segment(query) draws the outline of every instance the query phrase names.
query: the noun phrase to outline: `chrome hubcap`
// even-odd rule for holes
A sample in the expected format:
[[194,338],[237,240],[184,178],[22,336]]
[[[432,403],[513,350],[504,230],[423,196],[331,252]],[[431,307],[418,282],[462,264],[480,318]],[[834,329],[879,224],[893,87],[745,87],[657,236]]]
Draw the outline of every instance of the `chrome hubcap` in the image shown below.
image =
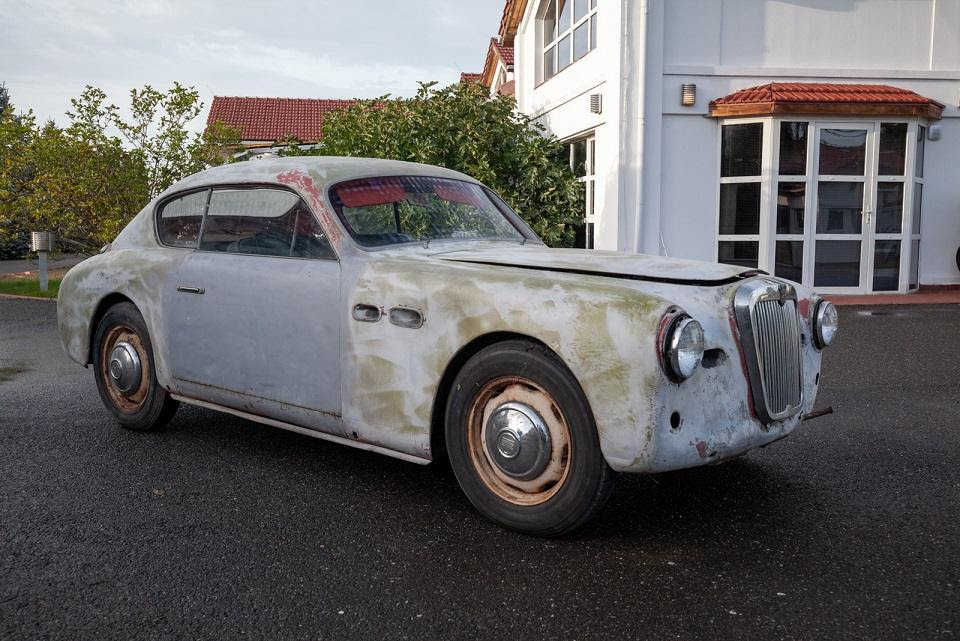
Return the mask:
[[115,386],[120,393],[126,396],[130,396],[139,388],[142,376],[142,369],[139,356],[134,346],[125,340],[116,343],[110,355],[108,367],[109,374]]
[[485,431],[485,448],[491,461],[506,475],[519,480],[530,480],[538,477],[546,470],[551,458],[551,436],[548,428],[538,412],[528,405],[517,402],[508,402],[498,407],[491,413]]

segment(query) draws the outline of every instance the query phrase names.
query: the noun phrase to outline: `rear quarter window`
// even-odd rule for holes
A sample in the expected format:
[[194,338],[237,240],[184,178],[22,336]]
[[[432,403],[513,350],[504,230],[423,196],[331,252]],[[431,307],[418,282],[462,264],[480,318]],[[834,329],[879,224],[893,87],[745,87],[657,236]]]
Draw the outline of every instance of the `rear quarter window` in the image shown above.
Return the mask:
[[159,212],[157,223],[158,234],[161,242],[166,245],[177,247],[196,248],[207,202],[209,191],[205,190],[184,195],[170,200],[163,204]]

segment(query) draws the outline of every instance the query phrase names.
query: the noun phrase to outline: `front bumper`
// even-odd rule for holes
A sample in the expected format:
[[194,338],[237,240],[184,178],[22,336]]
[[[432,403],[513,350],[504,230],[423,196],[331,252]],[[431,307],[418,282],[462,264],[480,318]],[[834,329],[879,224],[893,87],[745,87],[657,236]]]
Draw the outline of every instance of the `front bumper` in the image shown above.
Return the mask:
[[738,285],[723,292],[679,303],[687,313],[700,322],[704,329],[706,350],[704,363],[691,378],[678,384],[670,382],[665,376],[658,382],[650,413],[650,424],[645,431],[645,442],[640,443],[633,460],[613,462],[612,466],[620,471],[636,473],[655,473],[721,462],[780,439],[790,434],[813,409],[820,378],[821,354],[813,345],[809,315],[814,297],[813,293],[798,287],[797,300],[801,338],[800,356],[801,400],[796,410],[775,419],[758,415],[748,367],[738,327],[734,302]]

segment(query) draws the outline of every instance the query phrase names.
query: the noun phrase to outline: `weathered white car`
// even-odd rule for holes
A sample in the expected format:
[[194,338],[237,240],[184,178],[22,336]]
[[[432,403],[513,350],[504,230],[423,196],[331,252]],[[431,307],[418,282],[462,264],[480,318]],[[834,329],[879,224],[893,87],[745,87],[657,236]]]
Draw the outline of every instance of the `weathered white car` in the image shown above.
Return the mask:
[[548,248],[495,193],[464,174],[435,167],[393,161],[310,157],[251,161],[205,171],[175,184],[140,212],[109,247],[70,271],[60,287],[58,316],[63,345],[72,359],[93,367],[101,398],[123,427],[145,431],[167,422],[184,401],[297,432],[425,464],[446,453],[467,498],[486,516],[508,527],[542,535],[558,535],[579,526],[602,505],[614,472],[653,473],[723,461],[786,436],[812,411],[820,377],[821,351],[834,337],[838,320],[833,306],[800,286],[744,268],[622,253]]

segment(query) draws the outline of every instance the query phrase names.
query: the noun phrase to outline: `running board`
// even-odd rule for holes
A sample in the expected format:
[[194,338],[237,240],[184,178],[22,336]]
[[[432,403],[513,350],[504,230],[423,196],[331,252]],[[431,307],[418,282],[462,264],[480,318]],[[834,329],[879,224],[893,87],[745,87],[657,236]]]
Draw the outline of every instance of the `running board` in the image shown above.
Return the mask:
[[171,398],[178,401],[226,413],[255,422],[343,445],[392,457],[408,462],[424,465],[431,464],[432,460],[419,457],[363,442],[352,440],[307,428],[265,417],[209,402],[174,394],[170,394]]

